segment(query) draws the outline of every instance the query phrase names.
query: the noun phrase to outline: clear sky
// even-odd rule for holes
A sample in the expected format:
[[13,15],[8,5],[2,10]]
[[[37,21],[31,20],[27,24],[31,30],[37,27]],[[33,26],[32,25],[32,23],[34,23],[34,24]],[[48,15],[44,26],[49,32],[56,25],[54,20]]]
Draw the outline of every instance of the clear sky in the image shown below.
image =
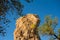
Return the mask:
[[[33,2],[29,3],[28,3],[23,0],[21,0],[21,3],[24,4],[23,14],[27,14],[30,13],[37,14],[40,18],[42,24],[44,20],[44,17],[47,15],[52,15],[52,17],[56,17],[55,16],[58,18],[58,22],[57,29],[60,28],[59,25],[60,27],[60,0],[34,0]],[[17,15],[10,16],[12,15],[9,16],[8,14],[7,17],[12,21],[9,25],[11,26],[7,29],[7,35],[4,37],[2,38],[0,35],[0,40],[14,40],[13,35],[14,30],[16,26],[15,27],[16,19],[15,21],[12,17],[16,16]],[[49,39],[45,36],[46,37],[41,37],[42,40],[47,40]],[[11,13],[10,11],[9,13]],[[15,13],[15,12],[14,11],[14,13]]]

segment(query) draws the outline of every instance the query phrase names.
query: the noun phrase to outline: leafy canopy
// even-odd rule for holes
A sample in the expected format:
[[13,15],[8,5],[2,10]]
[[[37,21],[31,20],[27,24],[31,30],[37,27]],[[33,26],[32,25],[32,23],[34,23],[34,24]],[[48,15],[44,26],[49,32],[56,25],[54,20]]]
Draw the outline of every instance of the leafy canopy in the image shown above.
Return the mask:
[[58,33],[57,34],[59,35],[56,35],[55,31],[54,31],[58,23],[58,20],[56,16],[54,19],[50,17],[52,16],[46,16],[45,19],[44,23],[39,27],[38,26],[38,30],[39,34],[46,35],[51,35],[52,36],[53,34],[54,38],[52,39],[56,39],[60,40],[60,29],[58,29]]

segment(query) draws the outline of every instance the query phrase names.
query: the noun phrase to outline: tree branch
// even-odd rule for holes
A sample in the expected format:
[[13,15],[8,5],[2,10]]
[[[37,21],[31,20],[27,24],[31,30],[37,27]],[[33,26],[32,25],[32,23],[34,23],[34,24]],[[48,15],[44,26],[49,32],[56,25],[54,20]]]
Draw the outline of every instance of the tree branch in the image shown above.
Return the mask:
[[60,40],[60,39],[57,35],[53,34],[58,40]]
[[56,38],[58,38],[57,35],[53,34]]

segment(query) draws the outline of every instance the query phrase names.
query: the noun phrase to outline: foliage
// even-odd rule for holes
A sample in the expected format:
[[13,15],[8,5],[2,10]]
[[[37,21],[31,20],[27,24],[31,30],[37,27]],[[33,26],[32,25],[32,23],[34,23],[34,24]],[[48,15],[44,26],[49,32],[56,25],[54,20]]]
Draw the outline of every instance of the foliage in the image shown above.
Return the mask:
[[60,40],[60,30],[59,28],[58,35],[56,35],[54,29],[55,31],[56,25],[59,23],[57,21],[59,20],[55,17],[53,20],[50,16],[46,16],[45,21],[39,28],[38,26],[38,30],[40,34],[45,35],[51,35],[52,37],[52,34],[55,38],[52,39],[56,39]]
[[[8,26],[9,23],[11,23],[11,20],[6,17],[6,15],[12,15],[12,16],[16,13],[13,13],[15,10],[17,13],[16,14],[17,15],[16,17],[14,17],[13,19],[16,19],[16,17],[18,17],[18,16],[23,16],[22,12],[24,7],[24,4],[22,4],[20,0],[0,0],[0,24],[1,26],[0,26],[0,29],[1,29],[0,31],[0,34],[2,34],[6,32],[4,31],[6,28],[4,28],[5,26],[2,25],[6,25],[6,27]],[[32,0],[25,0],[28,3],[32,2]],[[12,12],[12,13],[8,13],[9,11]],[[4,30],[2,28],[4,28]],[[10,10],[11,10],[11,11]],[[1,30],[2,30],[2,31]]]

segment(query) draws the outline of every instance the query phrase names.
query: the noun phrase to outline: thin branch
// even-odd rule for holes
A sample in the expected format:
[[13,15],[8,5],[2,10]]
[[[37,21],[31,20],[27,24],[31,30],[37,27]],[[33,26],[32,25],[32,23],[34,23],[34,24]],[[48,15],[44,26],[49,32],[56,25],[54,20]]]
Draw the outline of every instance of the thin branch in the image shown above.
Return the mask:
[[58,40],[60,40],[60,39],[57,35],[53,34]]

